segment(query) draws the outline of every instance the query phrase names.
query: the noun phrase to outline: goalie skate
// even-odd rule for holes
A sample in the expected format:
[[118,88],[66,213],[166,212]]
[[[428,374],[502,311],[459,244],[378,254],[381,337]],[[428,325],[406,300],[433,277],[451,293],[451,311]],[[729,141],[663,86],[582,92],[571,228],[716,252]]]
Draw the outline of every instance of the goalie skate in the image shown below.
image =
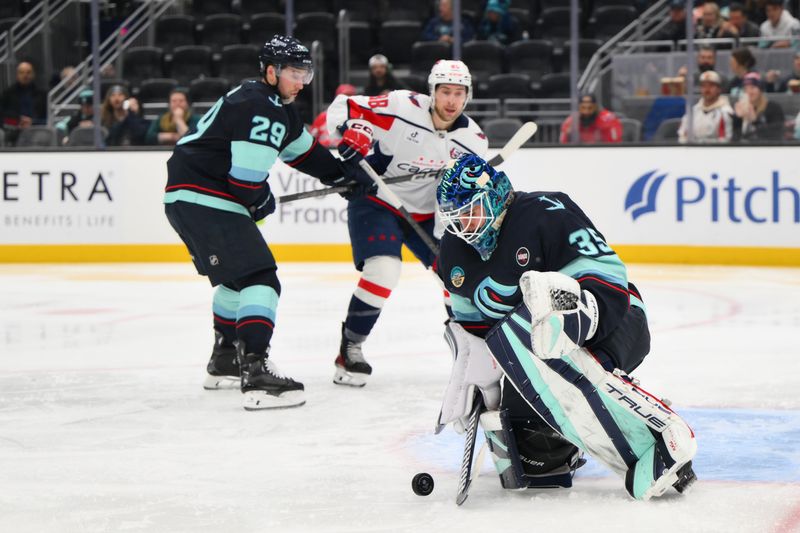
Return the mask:
[[241,372],[236,350],[235,346],[228,346],[224,345],[224,338],[217,332],[215,332],[215,341],[212,354],[207,365],[207,375],[202,388],[207,390],[236,389],[240,388],[241,378]]
[[371,375],[372,369],[365,359],[361,347],[363,343],[351,341],[345,337],[344,324],[342,326],[342,335],[339,353],[335,361],[335,374],[333,380],[334,384],[356,387],[361,387],[365,386],[369,375]]

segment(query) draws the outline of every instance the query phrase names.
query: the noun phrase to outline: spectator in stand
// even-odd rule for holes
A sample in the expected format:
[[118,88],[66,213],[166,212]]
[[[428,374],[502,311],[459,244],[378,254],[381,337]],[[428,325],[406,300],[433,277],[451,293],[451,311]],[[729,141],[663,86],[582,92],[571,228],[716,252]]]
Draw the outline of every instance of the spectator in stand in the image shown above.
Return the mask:
[[[732,137],[732,119],[733,111],[726,96],[722,95],[722,81],[720,75],[712,70],[701,73],[699,81],[701,98],[693,107],[691,131],[693,135],[693,141],[699,143],[729,143]],[[689,133],[688,116],[684,114],[678,132],[680,143],[685,144],[688,140]]]
[[685,3],[681,0],[672,0],[670,7],[670,21],[654,36],[654,40],[665,40],[678,41],[686,38],[686,18]]
[[766,0],[743,0],[743,5],[747,14],[747,18],[752,21],[759,27],[766,19],[766,8],[765,10]]
[[720,14],[720,9],[716,2],[710,1],[705,1],[702,7],[702,16],[696,27],[695,38],[704,39],[718,38],[720,33],[723,20]]
[[[703,46],[698,49],[696,62],[697,70],[694,75],[695,88],[699,86],[700,76],[707,71],[715,71],[716,67],[716,52],[714,48],[710,46]],[[686,78],[688,70],[686,66],[682,66],[678,71],[677,75]],[[717,73],[721,80],[721,86],[724,90],[727,86],[727,80]]]
[[[789,13],[783,6],[783,0],[767,0],[766,5],[767,20],[762,23],[760,27],[761,36],[773,38],[786,37],[791,37],[795,39],[795,44],[800,36],[800,22]],[[759,46],[763,48],[787,48],[793,46],[792,40],[787,39],[778,41],[762,41]]]
[[730,70],[734,74],[728,85],[728,91],[732,100],[737,100],[742,92],[743,80],[748,73],[753,72],[756,64],[755,58],[750,50],[746,46],[732,51],[730,59]]
[[[618,118],[611,112],[605,109],[600,109],[595,94],[582,94],[579,103],[579,139],[581,144],[622,143],[622,127]],[[572,116],[568,116],[561,126],[560,144],[568,144],[572,142]]]
[[[337,148],[342,138],[331,139],[327,126],[327,109],[324,109],[314,120],[309,130],[310,134],[316,139],[321,146],[328,148]],[[353,96],[357,94],[356,87],[350,84],[340,84],[335,91],[335,97],[340,95]],[[386,56],[379,56],[385,58]]]
[[402,89],[406,89],[405,85],[396,79],[392,71],[392,66],[385,55],[377,54],[370,58],[368,64],[370,72],[369,80],[363,94],[367,96],[377,96],[382,95],[394,90]]
[[[427,23],[423,30],[422,37],[422,41],[441,41],[449,43],[453,43],[453,13],[451,0],[438,0],[438,15],[431,18]],[[474,32],[473,21],[467,16],[461,16],[461,42],[464,43],[474,38]]]
[[134,98],[129,98],[126,89],[120,85],[114,85],[108,89],[101,110],[101,125],[107,129],[108,133],[106,140],[107,146],[143,145],[148,126],[148,122],[140,116],[139,102]]
[[3,127],[6,131],[6,141],[11,145],[15,144],[21,130],[34,125],[45,124],[47,117],[47,93],[36,86],[35,81],[35,71],[31,62],[23,61],[17,65],[16,74],[16,82],[5,90],[0,98],[0,111]]
[[780,78],[780,71],[776,70],[772,70],[768,71],[765,77],[766,82],[767,92],[780,93],[800,93],[800,50],[794,54],[793,65],[793,71],[787,76]]
[[93,91],[90,89],[84,89],[79,94],[78,98],[80,109],[70,116],[56,124],[56,129],[63,135],[62,144],[66,145],[73,130],[79,127],[91,127],[93,124]]
[[734,106],[735,112],[733,123],[733,140],[738,141],[782,141],[784,134],[784,113],[782,107],[776,102],[769,100],[764,92],[764,84],[759,73],[748,73],[744,79],[744,94]]
[[173,145],[199,122],[200,117],[192,113],[188,92],[185,88],[174,88],[170,94],[169,99],[169,109],[156,120],[151,122],[145,137],[146,145]]
[[488,0],[483,16],[478,26],[477,35],[477,39],[496,41],[504,45],[514,42],[520,38],[520,33],[516,19],[509,14],[509,0]]
[[729,17],[728,21],[723,22],[719,36],[722,38],[745,38],[760,37],[760,32],[758,26],[749,20],[743,5],[739,3],[731,3],[729,10]]

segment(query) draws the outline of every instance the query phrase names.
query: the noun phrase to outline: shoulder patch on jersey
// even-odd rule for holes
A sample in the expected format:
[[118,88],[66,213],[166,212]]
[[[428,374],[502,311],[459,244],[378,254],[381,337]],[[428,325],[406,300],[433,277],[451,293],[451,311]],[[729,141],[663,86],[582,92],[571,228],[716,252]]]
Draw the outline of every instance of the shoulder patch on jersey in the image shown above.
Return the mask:
[[281,101],[280,102],[280,98],[277,94],[275,95],[269,96],[268,99],[274,106],[279,107],[283,107],[283,105]]
[[524,246],[519,248],[516,252],[516,261],[518,265],[523,267],[527,266],[530,260],[530,253],[528,249]]
[[413,92],[411,92],[408,97],[409,99],[413,104],[419,108],[421,108],[421,106],[417,98],[417,97],[419,93]]
[[480,139],[487,139],[487,136],[481,131],[482,132],[478,132],[477,135]]
[[452,285],[458,288],[462,286],[465,280],[465,273],[463,269],[458,266],[454,266],[450,273],[450,278]]
[[539,201],[548,203],[551,206],[546,208],[546,210],[554,210],[565,209],[565,207],[561,201],[557,199],[552,199],[546,196],[547,195],[543,195],[538,197]]

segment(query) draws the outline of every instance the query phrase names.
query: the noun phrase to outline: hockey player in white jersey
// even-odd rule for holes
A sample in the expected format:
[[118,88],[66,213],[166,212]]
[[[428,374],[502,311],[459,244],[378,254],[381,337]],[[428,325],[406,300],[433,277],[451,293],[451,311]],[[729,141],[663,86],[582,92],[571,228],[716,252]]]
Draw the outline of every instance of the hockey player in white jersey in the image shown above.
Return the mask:
[[[329,107],[327,127],[332,134],[339,132],[343,138],[338,150],[346,163],[355,164],[364,157],[379,174],[389,177],[440,169],[450,160],[465,154],[485,155],[489,144],[479,125],[462,112],[472,95],[472,79],[468,68],[462,61],[440,60],[433,67],[428,79],[430,96],[402,89],[376,97],[340,95]],[[435,255],[385,197],[380,194],[351,200],[348,205],[348,225],[355,266],[362,274],[350,301],[335,364],[334,383],[358,387],[364,386],[372,370],[362,354],[362,346],[376,322],[383,306],[398,282],[401,268],[401,247],[404,243],[426,267],[435,267]],[[390,186],[413,218],[430,236],[434,238],[435,179],[401,182]]]

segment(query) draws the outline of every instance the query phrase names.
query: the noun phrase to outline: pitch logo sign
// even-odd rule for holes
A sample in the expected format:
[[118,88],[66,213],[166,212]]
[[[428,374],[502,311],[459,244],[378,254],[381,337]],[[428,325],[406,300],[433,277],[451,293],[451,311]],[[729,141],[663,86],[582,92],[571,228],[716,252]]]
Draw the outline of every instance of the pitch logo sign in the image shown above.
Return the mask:
[[[772,170],[771,177],[753,185],[751,179],[746,183],[734,176],[724,178],[715,172],[705,176],[680,176],[668,182],[669,173],[655,169],[645,173],[634,181],[626,195],[624,207],[634,222],[642,216],[670,210],[673,205],[675,221],[684,222],[690,217],[696,220],[706,219],[711,222],[753,223],[758,224],[786,222],[800,223],[800,187],[790,185],[787,178],[781,176],[779,170]],[[664,186],[667,182],[673,186]]]

